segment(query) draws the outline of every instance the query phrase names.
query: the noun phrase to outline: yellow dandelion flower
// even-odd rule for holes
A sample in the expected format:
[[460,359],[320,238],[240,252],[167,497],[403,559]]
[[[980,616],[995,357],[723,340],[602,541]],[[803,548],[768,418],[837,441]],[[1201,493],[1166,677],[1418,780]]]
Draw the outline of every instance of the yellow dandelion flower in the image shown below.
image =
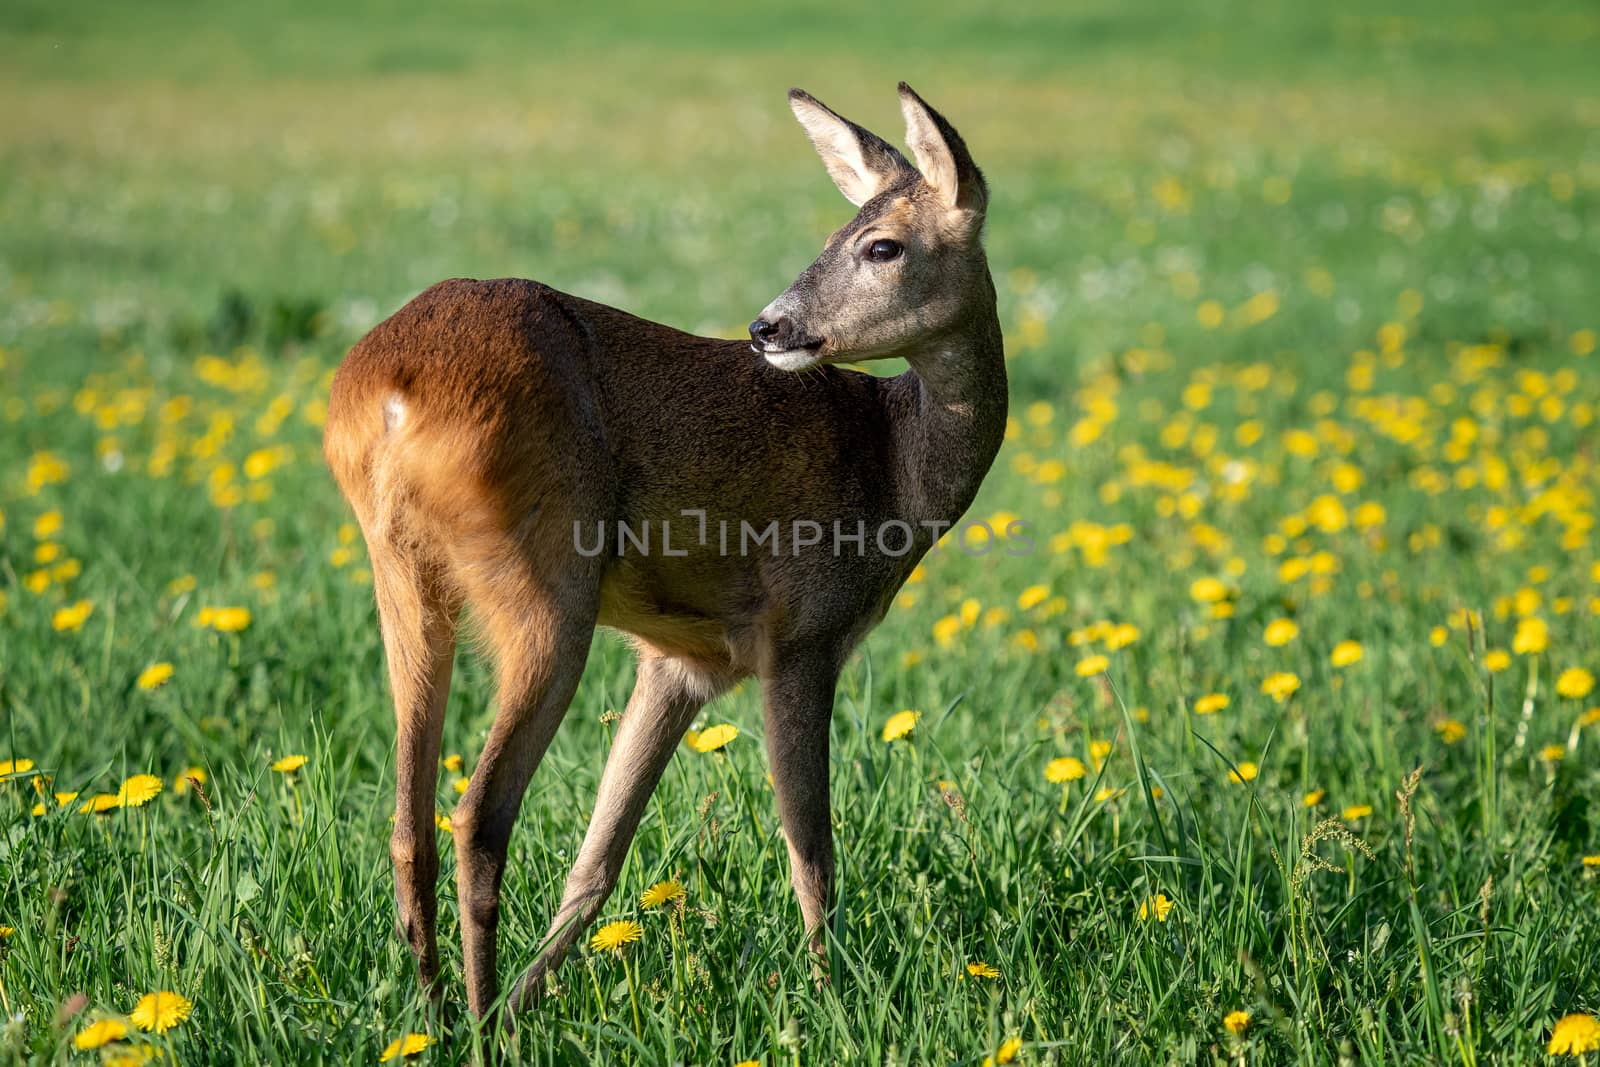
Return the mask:
[[34,453],[30,459],[27,472],[27,481],[30,492],[36,494],[46,486],[63,482],[68,479],[70,472],[68,465],[53,453],[46,451]]
[[302,754],[292,754],[283,757],[275,761],[270,765],[270,769],[276,772],[287,774],[292,774],[302,768],[308,761],[308,757]]
[[1269,623],[1265,629],[1263,636],[1265,643],[1274,647],[1280,647],[1295,639],[1299,632],[1298,625],[1288,618],[1278,618]]
[[1587,868],[1600,868],[1600,854],[1582,856],[1582,865]]
[[1098,803],[1104,803],[1117,798],[1127,791],[1125,788],[1114,788],[1110,786],[1102,786],[1096,793],[1093,799]]
[[1302,806],[1308,808],[1312,808],[1320,805],[1325,797],[1325,790],[1321,789],[1315,789],[1304,794],[1302,798]]
[[687,892],[683,885],[675,880],[665,880],[651,886],[641,895],[640,902],[642,907],[649,908],[661,907],[670,902],[684,898]]
[[42,541],[51,538],[62,529],[64,522],[62,513],[58,510],[52,510],[43,513],[36,518],[33,528],[35,538]]
[[1577,721],[1577,726],[1587,726],[1600,724],[1600,706],[1595,706],[1588,709],[1580,715]]
[[1345,640],[1336,644],[1330,655],[1330,662],[1333,667],[1340,668],[1348,666],[1360,661],[1364,655],[1364,650],[1360,642],[1352,640]]
[[1244,1010],[1236,1010],[1226,1015],[1223,1021],[1224,1027],[1231,1033],[1235,1035],[1242,1034],[1249,1026],[1252,1020],[1251,1014]]
[[1061,784],[1086,777],[1086,767],[1078,758],[1068,756],[1052,759],[1045,768],[1045,777],[1050,783]]
[[405,1034],[391,1042],[383,1051],[380,1056],[380,1062],[388,1062],[395,1059],[413,1056],[423,1051],[432,1043],[432,1039],[427,1034],[414,1032]]
[[1540,758],[1547,762],[1555,762],[1564,758],[1566,754],[1566,749],[1563,745],[1557,744],[1551,744],[1543,747],[1540,752]]
[[734,1067],[761,1067],[760,1061],[752,1059],[740,1061],[732,1066]]
[[974,961],[966,964],[966,973],[975,978],[994,980],[1000,978],[1000,971],[984,961]]
[[1229,778],[1231,782],[1240,783],[1252,781],[1258,776],[1259,768],[1255,762],[1245,760],[1229,771]]
[[249,627],[252,617],[250,609],[242,607],[222,607],[213,609],[208,623],[215,631],[227,633],[239,632]]
[[1448,639],[1448,630],[1443,626],[1434,626],[1430,632],[1430,644],[1435,647],[1439,647],[1445,644]]
[[1556,691],[1560,696],[1570,699],[1583,699],[1594,689],[1595,679],[1591,672],[1583,668],[1574,667],[1564,670],[1558,677],[1555,684]]
[[1387,518],[1386,510],[1382,505],[1375,502],[1367,502],[1358,506],[1354,514],[1354,522],[1358,529],[1369,529],[1383,525]]
[[737,737],[739,732],[737,728],[730,724],[720,724],[699,732],[691,743],[697,752],[708,753],[721,749]]
[[101,1067],[142,1067],[163,1058],[163,1049],[152,1043],[140,1043],[136,1044],[106,1048],[102,1053]]
[[1528,655],[1544,652],[1548,646],[1548,626],[1539,616],[1530,616],[1520,620],[1513,637],[1512,650],[1519,655]]
[[208,780],[208,775],[204,768],[196,766],[191,766],[182,771],[173,781],[173,792],[178,795],[185,795],[197,784],[203,786]]
[[470,778],[466,776],[462,776],[454,779],[452,783],[452,788],[457,795],[464,795],[470,786]]
[[136,684],[139,689],[147,691],[153,690],[165,684],[174,675],[174,666],[169,662],[158,662],[150,665],[141,672],[136,680]]
[[997,1064],[1009,1064],[1015,1062],[1019,1057],[1023,1043],[1021,1038],[1015,1036],[1006,1040],[1001,1044],[992,1057],[986,1057],[983,1063],[985,1067],[993,1067]]
[[1226,709],[1230,704],[1230,699],[1228,695],[1221,693],[1210,693],[1196,700],[1194,707],[1196,714],[1211,714]]
[[643,934],[643,929],[638,923],[628,920],[610,922],[602,927],[591,937],[590,944],[595,951],[608,952],[620,952],[626,945],[639,941]]
[[921,711],[903,710],[889,717],[882,729],[881,738],[885,743],[892,742],[906,737],[914,730],[921,716]]
[[1227,588],[1223,582],[1215,577],[1203,577],[1194,581],[1190,588],[1190,595],[1193,600],[1203,603],[1215,603],[1226,599],[1228,594]]
[[1488,650],[1484,657],[1484,667],[1492,673],[1497,673],[1505,670],[1510,667],[1512,661],[1511,656],[1508,652],[1502,649]]
[[192,1002],[178,993],[169,991],[157,991],[143,996],[129,1015],[132,1022],[142,1030],[164,1033],[188,1018],[192,1010]]
[[1435,728],[1444,744],[1454,744],[1465,738],[1468,732],[1466,725],[1455,719],[1446,719],[1435,724]]
[[0,777],[16,774],[22,774],[32,770],[36,764],[32,759],[22,758],[20,759],[9,759],[0,761]]
[[1025,611],[1030,610],[1046,600],[1049,595],[1049,586],[1038,584],[1027,587],[1018,597],[1017,602],[1019,610]]
[[1351,822],[1366,818],[1373,814],[1373,809],[1370,805],[1360,804],[1345,807],[1341,813],[1341,818]]
[[1175,906],[1174,902],[1161,893],[1157,893],[1142,900],[1138,910],[1138,918],[1142,921],[1148,921],[1152,919],[1159,922],[1167,921],[1168,916]]
[[1299,688],[1301,683],[1297,675],[1292,672],[1277,672],[1265,678],[1261,686],[1261,691],[1265,694],[1269,695],[1277,702],[1281,703],[1289,699]]
[[462,755],[453,753],[445,756],[443,760],[443,765],[445,769],[458,774],[462,771],[464,765]]
[[0,925],[0,940],[8,939],[16,933],[15,927],[7,925]]
[[159,777],[149,774],[136,774],[128,778],[121,784],[117,796],[120,805],[126,807],[136,807],[144,805],[162,791],[163,783]]
[[1127,623],[1123,623],[1114,627],[1105,638],[1106,647],[1110,650],[1115,651],[1133,643],[1139,639],[1141,632],[1137,626]]
[[1583,1055],[1592,1051],[1600,1050],[1600,1020],[1587,1014],[1575,1013],[1564,1017],[1556,1023],[1547,1050],[1550,1055]]
[[960,617],[953,615],[946,615],[937,621],[932,628],[932,635],[941,647],[949,647],[953,645],[962,628],[962,623]]
[[74,632],[80,629],[93,610],[92,602],[85,600],[80,600],[72,605],[57,609],[52,616],[52,626],[55,630],[63,632]]
[[1096,654],[1080,660],[1075,667],[1075,672],[1081,677],[1090,677],[1105,672],[1110,664],[1107,656]]
[[103,814],[121,807],[121,799],[117,794],[107,793],[100,793],[90,798],[81,805],[79,809],[83,813]]
[[125,1023],[116,1018],[105,1018],[90,1024],[74,1036],[73,1043],[78,1050],[92,1050],[126,1037],[129,1031]]

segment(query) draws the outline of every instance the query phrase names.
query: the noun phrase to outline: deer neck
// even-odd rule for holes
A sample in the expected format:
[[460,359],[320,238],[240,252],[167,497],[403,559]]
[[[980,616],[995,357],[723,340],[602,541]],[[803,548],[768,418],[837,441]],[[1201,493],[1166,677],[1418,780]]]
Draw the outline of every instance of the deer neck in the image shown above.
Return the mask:
[[949,335],[907,357],[911,369],[896,381],[902,398],[890,420],[896,448],[898,493],[907,522],[954,524],[971,503],[1004,438],[1008,407],[1008,390],[1002,338],[991,284],[982,310]]

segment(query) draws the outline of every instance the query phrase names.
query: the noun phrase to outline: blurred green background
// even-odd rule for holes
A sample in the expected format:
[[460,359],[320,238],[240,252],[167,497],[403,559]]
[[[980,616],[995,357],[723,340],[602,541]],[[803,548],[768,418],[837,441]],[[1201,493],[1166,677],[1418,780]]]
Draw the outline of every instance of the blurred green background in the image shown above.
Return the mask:
[[[798,84],[898,142],[894,82],[906,78],[967,131],[996,188],[992,250],[998,273],[1023,265],[1066,284],[1088,272],[1161,268],[1161,249],[1183,248],[1222,296],[1246,288],[1245,267],[1293,272],[1277,251],[1288,246],[1334,271],[1403,273],[1413,246],[1399,236],[1375,249],[1361,226],[1390,199],[1389,180],[1449,180],[1490,160],[1593,168],[1595,16],[1588,4],[1348,4],[1316,9],[1270,3],[885,5],[848,12],[766,5],[589,5],[578,11],[532,10],[527,5],[63,5],[17,0],[3,14],[5,112],[0,117],[5,297],[12,306],[67,300],[77,320],[134,329],[210,313],[221,289],[324,301],[348,334],[443,275],[531,276],[688,327],[734,328],[784,286],[844,213],[784,106],[783,91]],[[1119,343],[1169,299],[1156,285],[1108,301],[1072,301],[1073,349]],[[1143,203],[1163,174],[1186,179],[1230,171],[1236,203],[1174,219]],[[1344,226],[1291,205],[1261,217],[1246,207],[1268,175],[1339,188]],[[1558,271],[1535,299],[1560,307],[1586,298],[1584,271]],[[1124,215],[1137,205],[1160,239],[1130,242]],[[1479,248],[1544,239],[1503,230],[1470,235]],[[1499,322],[1503,312],[1471,288],[1458,296]]]

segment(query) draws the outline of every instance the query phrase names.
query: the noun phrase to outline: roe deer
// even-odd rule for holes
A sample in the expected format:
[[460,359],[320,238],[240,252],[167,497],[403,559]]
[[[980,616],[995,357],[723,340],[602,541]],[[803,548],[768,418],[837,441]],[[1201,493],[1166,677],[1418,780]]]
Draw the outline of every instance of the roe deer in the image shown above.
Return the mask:
[[[795,89],[788,100],[836,185],[861,210],[750,326],[751,342],[698,337],[524,280],[448,280],[431,287],[374,329],[348,353],[333,382],[324,452],[367,542],[398,726],[396,814],[391,844],[400,930],[416,957],[422,985],[437,994],[435,789],[459,614],[470,606],[497,666],[498,708],[479,762],[453,818],[466,988],[477,1016],[497,1007],[496,935],[508,841],[526,787],[569,707],[598,624],[628,633],[638,653],[637,680],[604,769],[595,808],[542,949],[506,1002],[513,1013],[529,1003],[611,894],[648,799],[692,719],[706,703],[749,675],[761,679],[770,767],[805,932],[819,954],[834,874],[828,772],[832,698],[845,658],[881,618],[917,561],[970,504],[1003,439],[1009,401],[995,294],[981,243],[986,183],[956,130],[903,83],[898,87],[915,168],[895,148]],[[911,369],[890,380],[827,365],[902,356]]]

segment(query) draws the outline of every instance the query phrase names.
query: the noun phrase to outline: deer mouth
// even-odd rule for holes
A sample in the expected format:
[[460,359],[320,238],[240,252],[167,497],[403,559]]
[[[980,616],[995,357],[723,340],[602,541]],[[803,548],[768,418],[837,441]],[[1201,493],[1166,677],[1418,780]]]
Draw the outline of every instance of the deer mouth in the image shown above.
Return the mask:
[[780,370],[791,371],[803,370],[820,363],[820,351],[824,343],[821,339],[798,344],[777,345],[770,343],[759,345],[752,344],[752,349],[763,357],[769,365]]

